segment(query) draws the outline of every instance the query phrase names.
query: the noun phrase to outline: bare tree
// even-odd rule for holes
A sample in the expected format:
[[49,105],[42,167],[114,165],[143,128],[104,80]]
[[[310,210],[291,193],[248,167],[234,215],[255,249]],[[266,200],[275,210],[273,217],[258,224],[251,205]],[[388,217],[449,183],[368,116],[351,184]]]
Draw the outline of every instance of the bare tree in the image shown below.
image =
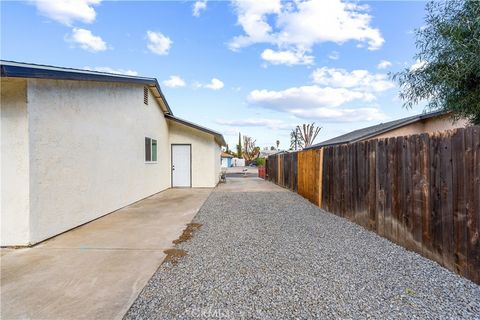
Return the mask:
[[248,161],[252,161],[256,159],[258,156],[260,152],[260,147],[256,146],[256,140],[254,140],[250,137],[244,135],[243,138],[243,158]]
[[300,130],[298,126],[294,129],[293,128],[290,134],[291,141],[290,148],[293,150],[297,150],[303,148],[303,142],[300,136]]
[[322,127],[315,126],[315,125],[314,121],[312,124],[304,124],[300,127],[301,126],[297,126],[297,129],[300,135],[300,139],[303,143],[304,147],[308,147],[312,145],[315,139],[322,128]]

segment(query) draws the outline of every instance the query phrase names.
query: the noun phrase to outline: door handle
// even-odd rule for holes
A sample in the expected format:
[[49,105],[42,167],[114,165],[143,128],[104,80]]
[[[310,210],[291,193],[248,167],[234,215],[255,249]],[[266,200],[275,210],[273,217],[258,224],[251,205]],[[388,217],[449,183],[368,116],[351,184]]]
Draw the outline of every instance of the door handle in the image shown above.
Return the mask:
[[175,166],[173,164],[172,166],[172,170],[175,170]]

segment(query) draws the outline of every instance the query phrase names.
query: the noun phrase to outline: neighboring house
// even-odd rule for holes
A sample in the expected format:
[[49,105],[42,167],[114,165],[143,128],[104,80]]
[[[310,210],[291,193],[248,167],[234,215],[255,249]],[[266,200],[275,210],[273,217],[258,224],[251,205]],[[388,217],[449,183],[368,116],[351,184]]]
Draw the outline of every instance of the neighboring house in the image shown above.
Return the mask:
[[232,160],[233,156],[227,153],[223,152],[222,151],[221,158],[221,166],[225,168],[231,167],[232,165]]
[[226,145],[223,136],[214,131],[175,117],[172,112],[155,78],[146,78],[5,61],[1,62],[1,246],[9,246],[34,244],[171,187],[214,187],[219,180],[221,146]]
[[465,120],[458,120],[454,122],[450,114],[446,112],[439,111],[435,112],[421,114],[384,123],[353,131],[348,133],[319,143],[304,149],[313,149],[342,144],[346,144],[373,139],[394,137],[399,136],[404,136],[423,133],[429,133],[464,127],[469,123]]
[[241,167],[245,166],[245,159],[241,158],[232,158],[232,162],[231,163],[233,167]]

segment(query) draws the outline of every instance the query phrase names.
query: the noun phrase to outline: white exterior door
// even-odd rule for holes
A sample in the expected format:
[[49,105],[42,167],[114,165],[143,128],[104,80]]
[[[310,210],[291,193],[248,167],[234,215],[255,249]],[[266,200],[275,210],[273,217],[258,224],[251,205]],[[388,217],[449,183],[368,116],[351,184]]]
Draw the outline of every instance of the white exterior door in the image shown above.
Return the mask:
[[178,145],[172,144],[172,150],[171,148],[172,156],[172,187],[191,187],[191,145]]

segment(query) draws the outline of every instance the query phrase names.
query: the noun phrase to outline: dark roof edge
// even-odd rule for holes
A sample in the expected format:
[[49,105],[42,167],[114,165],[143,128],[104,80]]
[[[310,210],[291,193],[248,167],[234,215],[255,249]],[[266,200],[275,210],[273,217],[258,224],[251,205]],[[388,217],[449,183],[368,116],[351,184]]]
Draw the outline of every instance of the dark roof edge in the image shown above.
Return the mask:
[[156,98],[161,99],[167,109],[167,114],[173,115],[172,111],[164,95],[156,78],[151,78],[132,76],[120,75],[87,70],[40,65],[23,63],[5,60],[0,60],[1,73],[1,77],[31,78],[44,79],[76,80],[81,81],[115,82],[120,83],[136,83],[150,86],[156,88],[159,94]]
[[354,139],[353,139],[347,143],[351,143],[356,142],[370,138],[389,131],[394,130],[413,123],[436,116],[448,113],[443,111],[437,111],[439,112],[434,112],[426,114],[421,114],[416,117],[412,119],[405,120],[405,121],[377,131],[377,132],[370,134],[360,138]]
[[[405,121],[384,128],[370,134],[359,137],[355,139],[348,140],[340,142],[326,143],[325,144],[319,143],[303,149],[304,150],[316,149],[336,145],[346,144],[353,143],[365,140],[378,135],[392,130],[397,129],[415,122],[431,118],[437,116],[450,114],[451,112],[440,110],[441,111],[436,111],[428,113],[423,113],[413,117],[409,117],[405,118]],[[403,120],[401,119],[393,120],[394,121]]]
[[220,145],[222,146],[226,146],[226,142],[222,134],[213,130],[207,128],[188,121],[175,117],[176,116],[166,114],[165,117],[170,120],[177,122],[184,125],[204,132],[212,135],[216,138],[217,138]]

